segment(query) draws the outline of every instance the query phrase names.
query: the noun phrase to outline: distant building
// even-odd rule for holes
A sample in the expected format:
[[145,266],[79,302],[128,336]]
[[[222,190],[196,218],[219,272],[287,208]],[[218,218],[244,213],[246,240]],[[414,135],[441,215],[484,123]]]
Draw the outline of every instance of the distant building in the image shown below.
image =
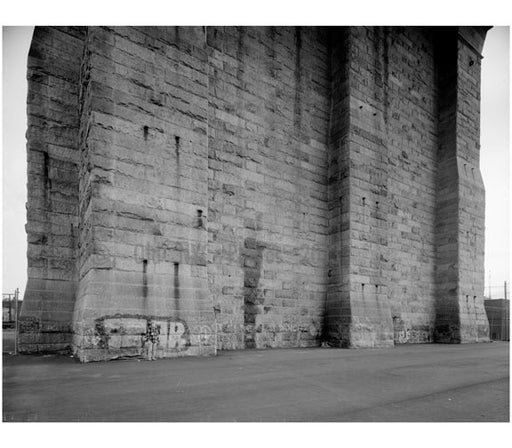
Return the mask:
[[490,333],[490,339],[498,341],[509,341],[509,317],[510,315],[509,300],[505,299],[497,299],[495,300],[485,300],[484,302],[485,308],[489,323]]
[[[4,326],[14,325],[15,317],[15,302],[13,298],[9,299],[3,297],[2,304],[2,322]],[[21,300],[18,304],[18,315],[20,314],[21,308]]]

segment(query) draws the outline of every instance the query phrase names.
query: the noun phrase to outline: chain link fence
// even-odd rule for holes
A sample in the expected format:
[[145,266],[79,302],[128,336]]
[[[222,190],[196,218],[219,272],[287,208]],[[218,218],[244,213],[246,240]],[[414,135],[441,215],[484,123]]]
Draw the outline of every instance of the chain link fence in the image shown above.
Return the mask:
[[19,299],[19,290],[18,288],[12,293],[3,293],[2,302],[2,324],[3,332],[2,330],[3,352],[7,352],[17,354],[18,338],[18,320],[21,309],[21,303]]

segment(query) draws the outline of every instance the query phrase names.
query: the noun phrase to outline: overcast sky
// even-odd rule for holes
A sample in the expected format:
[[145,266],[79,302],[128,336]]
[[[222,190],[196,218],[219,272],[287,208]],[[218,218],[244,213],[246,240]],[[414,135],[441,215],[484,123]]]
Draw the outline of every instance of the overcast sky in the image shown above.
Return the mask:
[[485,295],[488,295],[489,271],[491,274],[492,298],[503,298],[503,284],[506,280],[510,285],[510,182],[509,178],[510,162],[510,136],[509,129],[510,119],[509,52],[509,27],[495,27],[488,31],[483,51],[481,97],[481,170],[486,190],[486,243],[485,247],[486,287]]
[[[509,281],[510,266],[509,221],[510,217],[509,152],[509,27],[495,27],[488,32],[483,52],[484,56],[482,74],[481,167],[486,189],[486,295],[488,291],[489,270],[491,272],[492,294],[494,298],[503,296],[503,281]],[[25,140],[26,120],[26,61],[33,27],[3,27],[3,121],[2,151],[3,195],[3,279],[2,292],[11,292],[19,286],[22,298],[27,276],[25,223],[26,219],[25,203],[26,199],[26,144]]]
[[2,274],[3,280],[2,293],[12,293],[18,286],[21,298],[25,289],[27,276],[27,267],[26,254],[27,248],[25,228],[26,218],[25,204],[27,197],[26,184],[27,180],[26,143],[25,137],[26,127],[26,98],[27,92],[26,69],[28,50],[34,27],[3,27],[2,58],[2,152],[2,200],[3,224],[2,228],[3,256]]

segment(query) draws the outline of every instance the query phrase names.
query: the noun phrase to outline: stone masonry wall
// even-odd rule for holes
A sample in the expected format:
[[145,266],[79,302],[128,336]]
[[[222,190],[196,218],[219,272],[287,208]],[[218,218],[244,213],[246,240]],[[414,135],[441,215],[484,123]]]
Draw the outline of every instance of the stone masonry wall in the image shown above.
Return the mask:
[[350,287],[350,265],[352,258],[352,253],[350,249],[351,233],[350,221],[351,167],[348,148],[350,123],[349,102],[349,60],[351,47],[350,28],[346,27],[333,30],[331,35],[330,58],[329,62],[331,75],[331,113],[328,137],[329,162],[328,167],[328,206],[329,210],[328,253],[328,288],[326,298],[326,313],[323,331],[323,338],[328,340],[332,343],[345,347],[350,346],[352,317]]
[[28,204],[29,282],[22,312],[25,351],[70,348],[83,361],[129,356],[156,357],[214,354],[217,349],[318,346],[324,341],[343,347],[377,347],[404,343],[486,341],[487,322],[483,308],[483,186],[478,167],[480,54],[486,27],[415,28],[411,27],[45,27],[36,29],[29,59],[29,200]]
[[386,212],[389,220],[389,237],[387,271],[388,293],[393,321],[394,343],[432,342],[435,319],[434,299],[435,295],[434,272],[435,255],[434,238],[436,195],[437,150],[438,145],[437,128],[437,100],[438,94],[435,71],[433,37],[427,28],[393,28],[387,37],[389,49],[388,91],[385,95],[388,102],[388,111],[385,118],[388,138],[388,182],[389,200]]
[[351,331],[349,345],[357,347],[371,347],[393,345],[393,328],[388,294],[387,269],[389,238],[389,174],[391,170],[388,161],[390,151],[386,125],[388,111],[387,96],[387,74],[388,69],[386,39],[381,28],[351,27],[349,32],[348,89],[349,95],[348,104],[350,120],[347,148],[350,167],[349,222],[349,239],[350,261],[348,275],[351,312]]
[[[339,189],[339,206],[342,210],[342,246],[335,249],[331,259],[341,253],[342,261],[341,284],[344,307],[338,318],[342,324],[337,333],[334,327],[329,329],[329,337],[335,344],[365,347],[383,346],[411,342],[427,342],[432,341],[435,321],[434,298],[434,222],[436,201],[437,135],[437,94],[432,35],[427,28],[351,27],[336,42],[343,42],[345,71],[334,71],[333,84],[344,94],[345,105],[333,114],[345,115],[342,139],[332,143],[340,156],[330,168],[340,170],[342,185]],[[333,50],[333,67],[342,59]],[[333,115],[332,124],[339,123],[338,118]]]
[[78,226],[78,82],[84,35],[84,29],[73,27],[62,27],[56,28],[36,27],[29,52],[27,77],[28,83],[27,113],[28,117],[27,144],[28,177],[27,222],[26,228],[28,245],[28,280],[23,301],[19,340],[20,352],[43,351],[57,351],[69,349],[72,335],[72,320],[77,282],[76,257]]
[[327,149],[326,140],[329,121],[329,78],[327,60],[327,32],[323,29],[292,27],[209,27],[207,40],[209,51],[209,170],[208,245],[210,293],[219,311],[219,349],[307,346],[319,345],[321,333],[326,289],[327,231]]
[[387,37],[389,49],[387,76],[387,92],[385,96],[388,103],[388,110],[385,117],[388,146],[388,183],[389,199],[386,213],[390,222],[387,271],[388,292],[392,316],[395,343],[432,341],[435,317],[434,300],[435,295],[434,276],[434,224],[436,200],[437,139],[437,90],[433,38],[428,28],[393,28]]
[[461,27],[457,29],[447,29],[437,34],[439,92],[439,139],[436,222],[436,323],[435,340],[441,342],[489,341],[489,330],[484,307],[484,187],[479,168],[479,110],[480,94],[479,89],[481,52],[486,30],[481,28]]
[[461,342],[482,341],[489,341],[489,331],[484,304],[484,274],[485,194],[483,181],[479,166],[480,140],[480,93],[481,53],[485,36],[485,30],[460,27],[458,38],[458,56],[457,61],[458,85],[456,133],[460,196],[459,209],[459,260],[460,280],[459,299],[461,330]]
[[208,292],[206,251],[207,235],[204,213],[207,209],[207,104],[207,54],[204,47],[204,35],[201,28],[161,28],[139,29],[90,27],[87,36],[88,69],[82,71],[82,86],[89,91],[89,116],[82,115],[83,151],[87,152],[81,176],[84,186],[81,196],[84,211],[83,244],[88,246],[81,258],[80,283],[74,318],[74,348],[81,360],[144,355],[151,346],[148,336],[151,325],[155,325],[160,333],[154,356],[160,357],[215,353],[214,308]]

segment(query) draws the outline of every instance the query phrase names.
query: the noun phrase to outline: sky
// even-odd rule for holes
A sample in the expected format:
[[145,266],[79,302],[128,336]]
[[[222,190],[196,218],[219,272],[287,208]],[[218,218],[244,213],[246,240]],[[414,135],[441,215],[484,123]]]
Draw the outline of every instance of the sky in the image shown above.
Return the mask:
[[[481,97],[481,169],[486,189],[486,243],[485,248],[486,296],[489,290],[489,272],[492,298],[503,297],[503,284],[506,280],[510,285],[510,242],[509,238],[510,210],[510,192],[509,173],[510,167],[509,146],[509,27],[493,27],[488,33],[483,51]],[[2,183],[3,243],[2,292],[7,293],[19,287],[22,298],[26,283],[27,274],[25,225],[26,221],[26,143],[25,139],[26,123],[26,61],[33,27],[11,27],[3,27],[2,58],[3,92],[2,113]]]
[[485,257],[486,287],[485,294],[489,296],[489,273],[492,298],[504,298],[504,281],[510,285],[510,141],[510,100],[509,69],[510,65],[509,36],[509,27],[496,27],[488,31],[483,50],[481,93],[481,142],[480,165],[486,191],[486,210]]
[[12,293],[16,288],[20,288],[20,298],[22,298],[27,278],[27,265],[26,254],[27,248],[25,228],[26,218],[25,204],[27,199],[26,185],[27,181],[26,142],[25,136],[26,128],[26,97],[27,93],[26,72],[27,58],[33,27],[3,27],[2,32],[2,190],[2,213],[3,217],[2,234],[2,293]]

